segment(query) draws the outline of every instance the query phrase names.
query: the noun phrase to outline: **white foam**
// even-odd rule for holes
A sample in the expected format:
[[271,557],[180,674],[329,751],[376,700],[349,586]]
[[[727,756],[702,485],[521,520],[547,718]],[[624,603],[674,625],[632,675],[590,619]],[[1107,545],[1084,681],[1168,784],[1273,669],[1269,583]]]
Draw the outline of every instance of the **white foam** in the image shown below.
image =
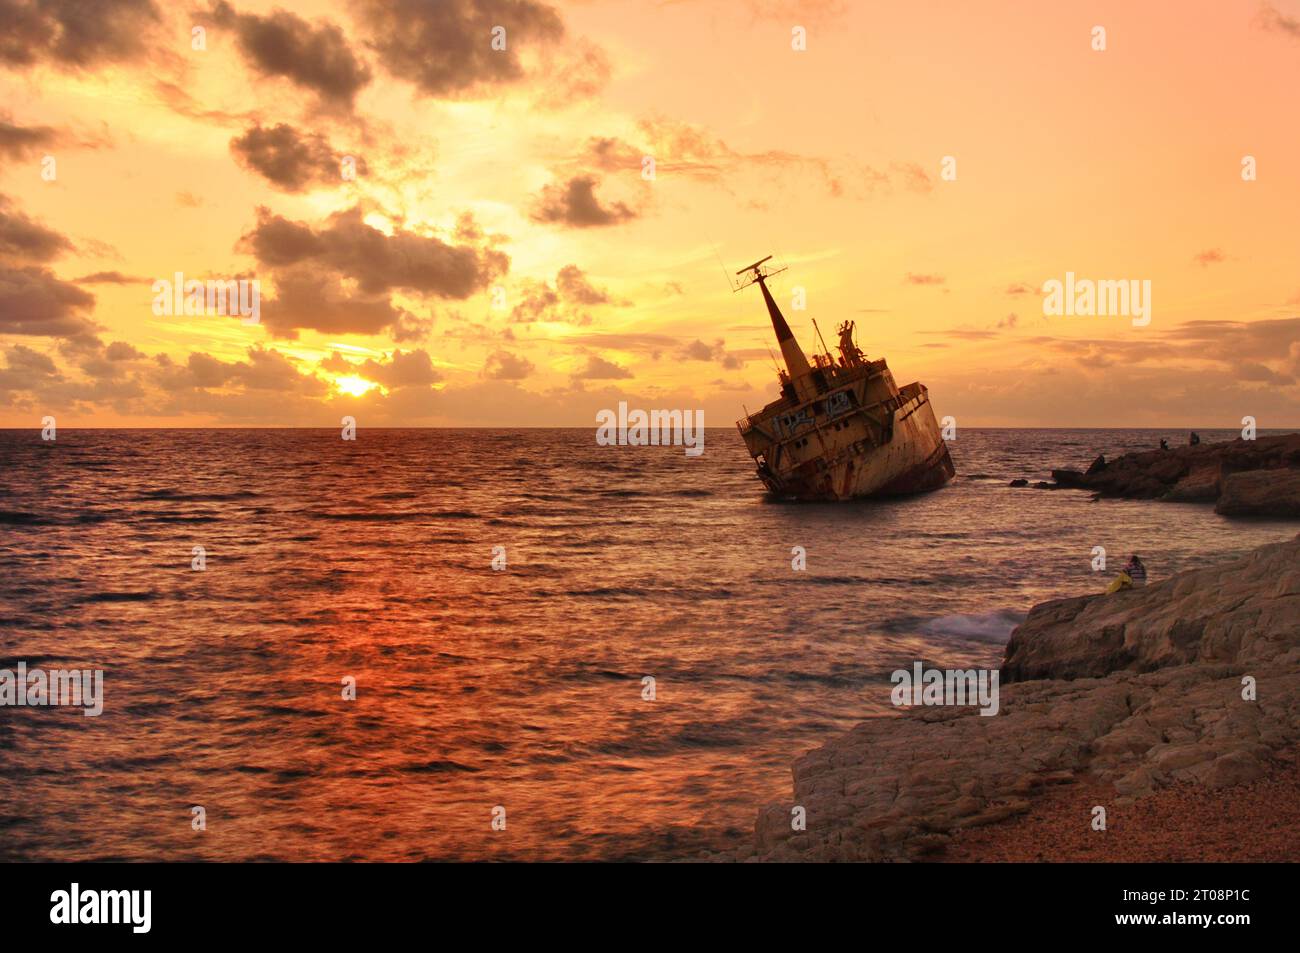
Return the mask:
[[927,634],[955,638],[1002,643],[1008,641],[1012,630],[1026,617],[1023,612],[1005,609],[984,613],[946,615],[929,620],[921,624],[920,631]]

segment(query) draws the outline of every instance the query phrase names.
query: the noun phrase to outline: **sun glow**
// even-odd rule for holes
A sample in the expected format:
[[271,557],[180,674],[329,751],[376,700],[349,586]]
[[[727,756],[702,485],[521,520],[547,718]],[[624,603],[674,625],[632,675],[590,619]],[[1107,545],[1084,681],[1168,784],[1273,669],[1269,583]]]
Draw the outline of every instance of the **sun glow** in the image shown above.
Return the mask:
[[334,385],[340,392],[353,396],[361,396],[379,385],[358,376],[343,376],[334,379]]

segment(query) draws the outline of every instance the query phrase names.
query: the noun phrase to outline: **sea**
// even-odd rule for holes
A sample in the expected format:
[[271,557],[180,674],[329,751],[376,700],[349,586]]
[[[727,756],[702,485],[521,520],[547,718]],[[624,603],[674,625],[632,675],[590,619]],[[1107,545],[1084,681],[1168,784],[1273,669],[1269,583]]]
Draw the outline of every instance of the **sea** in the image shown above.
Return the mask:
[[[1132,552],[1142,555],[1151,582],[1296,535],[1294,522],[1221,518],[1206,505],[1092,499],[1088,492],[1009,487],[1014,478],[1047,479],[1048,471],[1188,437],[1177,431],[961,429],[950,445],[958,476],[946,489],[910,498],[830,504],[780,502],[765,494],[735,429],[708,429],[701,457],[674,447],[598,446],[592,429],[359,429],[351,442],[337,430],[59,430],[53,442],[36,430],[0,430],[0,668],[102,670],[102,714],[75,707],[0,707],[0,860],[421,861],[476,860],[696,860],[746,844],[761,806],[790,801],[793,759],[863,719],[892,716],[890,673],[918,662],[942,668],[997,667],[1010,633],[1036,602],[1101,591]],[[1234,439],[1237,431],[1203,431],[1202,440]]]

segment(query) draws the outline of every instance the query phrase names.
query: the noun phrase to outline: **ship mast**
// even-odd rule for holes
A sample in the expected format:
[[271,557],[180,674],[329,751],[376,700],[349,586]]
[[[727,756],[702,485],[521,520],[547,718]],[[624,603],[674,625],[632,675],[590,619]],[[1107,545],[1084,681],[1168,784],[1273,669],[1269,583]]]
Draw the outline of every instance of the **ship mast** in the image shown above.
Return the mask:
[[805,355],[766,285],[766,278],[785,271],[784,267],[766,271],[762,266],[771,259],[770,255],[735,273],[751,276],[741,282],[735,290],[740,290],[755,283],[759,284],[790,379],[800,399],[807,399],[816,395],[816,389],[811,380],[811,368]]

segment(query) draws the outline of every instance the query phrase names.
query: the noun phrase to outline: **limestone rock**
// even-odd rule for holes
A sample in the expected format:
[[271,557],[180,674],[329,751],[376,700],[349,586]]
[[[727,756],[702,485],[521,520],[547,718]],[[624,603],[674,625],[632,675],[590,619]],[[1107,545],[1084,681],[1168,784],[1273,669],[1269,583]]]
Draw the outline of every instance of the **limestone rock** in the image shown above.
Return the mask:
[[1285,517],[1300,517],[1300,469],[1269,469],[1234,473],[1227,476],[1215,508],[1216,512],[1224,515],[1239,516],[1247,515]]
[[[1277,750],[1300,743],[1300,541],[1299,537],[1226,564],[1186,572],[1152,585],[1111,595],[1058,600],[1035,607],[1007,646],[998,716],[982,717],[975,708],[909,709],[862,723],[795,762],[793,799],[762,810],[755,825],[755,847],[735,852],[733,860],[920,860],[941,851],[953,830],[999,821],[1028,810],[1042,789],[1084,774],[1115,787],[1117,805],[1179,781],[1217,788],[1259,779]],[[807,808],[807,831],[791,831],[791,804]],[[1257,678],[1257,701],[1242,698],[1242,677]]]

